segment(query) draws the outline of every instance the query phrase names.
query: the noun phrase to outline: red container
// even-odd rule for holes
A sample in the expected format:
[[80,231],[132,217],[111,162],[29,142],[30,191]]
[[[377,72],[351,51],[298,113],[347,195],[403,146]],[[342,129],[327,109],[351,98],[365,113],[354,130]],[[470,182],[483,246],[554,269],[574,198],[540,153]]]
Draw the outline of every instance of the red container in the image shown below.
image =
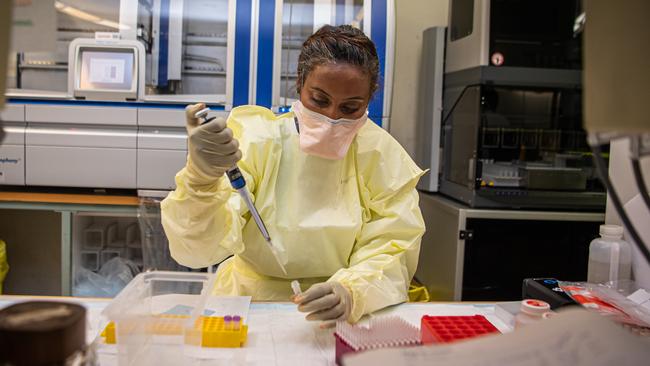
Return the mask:
[[499,333],[498,329],[493,326],[483,315],[465,316],[425,316],[421,317],[421,340],[422,344],[450,343],[461,339],[465,339],[493,333]]
[[336,334],[334,334],[336,342],[335,345],[335,359],[336,365],[342,365],[342,357],[346,354],[351,352],[353,353],[358,351],[356,350],[352,347],[340,337]]

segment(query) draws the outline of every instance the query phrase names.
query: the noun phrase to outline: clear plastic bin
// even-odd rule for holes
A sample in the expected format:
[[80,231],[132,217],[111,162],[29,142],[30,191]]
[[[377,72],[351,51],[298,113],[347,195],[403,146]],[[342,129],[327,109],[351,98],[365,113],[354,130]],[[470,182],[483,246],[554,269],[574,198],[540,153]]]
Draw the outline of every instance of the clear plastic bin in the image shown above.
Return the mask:
[[136,276],[103,311],[106,320],[114,323],[118,361],[118,365],[141,365],[186,364],[188,360],[185,338],[190,336],[198,317],[202,315],[214,284],[214,276],[210,273],[154,271],[142,273]]

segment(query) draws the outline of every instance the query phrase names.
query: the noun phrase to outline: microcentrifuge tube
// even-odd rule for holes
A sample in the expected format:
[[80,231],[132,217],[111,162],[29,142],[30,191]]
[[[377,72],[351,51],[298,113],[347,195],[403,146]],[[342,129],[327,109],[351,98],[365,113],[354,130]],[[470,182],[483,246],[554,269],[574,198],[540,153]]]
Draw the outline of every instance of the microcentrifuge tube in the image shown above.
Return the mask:
[[237,315],[236,315],[232,317],[233,327],[233,328],[235,331],[239,331],[240,329],[241,317]]
[[293,280],[291,283],[291,287],[294,294],[295,295],[299,295],[301,292],[301,288],[300,284],[297,280]]
[[230,330],[232,326],[232,322],[233,318],[229,315],[225,315],[227,316],[224,316],[224,329],[226,330]]

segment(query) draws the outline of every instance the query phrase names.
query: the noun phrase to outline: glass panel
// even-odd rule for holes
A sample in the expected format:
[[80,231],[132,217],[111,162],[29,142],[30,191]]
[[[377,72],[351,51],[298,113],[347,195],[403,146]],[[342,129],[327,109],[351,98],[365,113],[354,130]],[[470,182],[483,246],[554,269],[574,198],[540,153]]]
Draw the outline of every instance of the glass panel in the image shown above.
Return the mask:
[[472,240],[465,241],[465,249],[463,273],[462,301],[501,301],[520,300],[522,293],[522,281],[526,278],[537,278],[552,277],[575,281],[585,280],[587,273],[587,262],[590,242],[598,231],[599,222],[484,219],[467,219],[466,227],[474,233]]
[[453,41],[469,36],[473,31],[474,0],[452,0],[451,5],[450,39]]
[[74,38],[94,38],[94,32],[117,32],[119,27],[119,18],[120,0],[97,0],[93,1],[71,0],[53,1],[56,12],[56,52],[15,52],[26,46],[20,44],[11,46],[8,73],[7,88],[25,90],[67,92],[67,83],[68,46]]
[[523,188],[527,189],[583,191],[602,191],[592,167],[591,158],[582,126],[581,90],[569,89],[518,88],[483,86],[481,90],[481,124],[478,154],[481,176],[477,177],[481,189],[490,189],[494,187]]
[[[55,52],[18,52],[20,45],[15,45],[9,56],[8,89],[18,89],[24,93],[67,92],[68,74],[68,50],[70,42],[77,38],[94,38],[96,32],[121,32],[124,40],[133,34],[144,46],[146,54],[145,83],[145,94],[147,100],[176,101],[202,101],[214,103],[225,103],[228,35],[229,0],[193,0],[175,1],[145,0],[131,1],[109,0],[57,0],[53,2],[56,11],[57,43]],[[120,4],[126,4],[135,7],[124,12],[126,16],[122,21],[137,24],[134,32],[131,24],[120,24]],[[128,20],[129,14],[135,14],[133,21]]]
[[[154,18],[160,15],[160,22],[153,23],[152,52],[147,59],[147,99],[196,100],[225,104],[228,36],[228,0],[184,0],[181,7],[171,0],[169,9],[158,9],[154,7]],[[167,38],[167,44],[163,41]]]
[[[315,30],[316,24],[321,24],[320,20],[329,19],[329,23],[334,25],[349,24],[363,30],[364,0],[334,0],[330,1],[308,0],[288,0],[283,3],[281,67],[280,106],[290,106],[298,97],[296,89],[298,59],[302,44]],[[331,9],[329,16],[321,13],[326,9]],[[316,8],[314,3],[325,6]],[[319,13],[316,18],[315,13],[317,9]]]
[[505,56],[505,66],[582,69],[581,36],[574,34],[574,25],[577,17],[580,13],[580,1],[553,0],[539,1],[504,0],[491,0],[490,5],[490,53],[498,52]]

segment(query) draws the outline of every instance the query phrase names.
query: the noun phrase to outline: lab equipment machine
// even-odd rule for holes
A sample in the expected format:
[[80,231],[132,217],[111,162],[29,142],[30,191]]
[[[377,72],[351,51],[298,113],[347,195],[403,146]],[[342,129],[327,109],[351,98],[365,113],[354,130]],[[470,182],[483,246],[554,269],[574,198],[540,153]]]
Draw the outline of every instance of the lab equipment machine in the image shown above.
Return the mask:
[[111,101],[133,101],[144,98],[144,90],[145,50],[143,44],[137,41],[121,40],[98,40],[78,38],[70,42],[68,64],[70,68],[68,75],[68,90],[71,90],[75,99]]
[[439,192],[475,207],[591,210],[603,210],[605,203],[605,192],[595,173],[582,122],[581,33],[574,33],[575,20],[580,11],[575,2],[557,1],[458,1],[451,2],[449,29],[447,33],[441,126],[442,162]]
[[[586,16],[591,19],[585,38],[585,127],[589,133],[589,141],[597,169],[608,193],[608,223],[616,223],[620,220],[626,230],[626,238],[633,246],[633,271],[637,279],[648,286],[646,279],[650,270],[650,238],[646,224],[650,215],[650,196],[647,184],[648,169],[647,158],[650,153],[650,127],[647,116],[647,101],[650,96],[647,85],[650,81],[650,74],[647,70],[647,56],[650,51],[650,32],[645,24],[644,16],[650,9],[648,2],[636,0],[626,6],[614,5],[605,1],[595,0],[585,2]],[[602,154],[611,142],[610,171]],[[635,182],[635,186],[612,183],[614,179],[619,182],[627,180]]]
[[[63,0],[31,3],[50,7],[54,16],[50,32],[56,34],[55,50],[26,50],[23,44],[10,48],[8,56],[6,106],[0,113],[7,135],[0,147],[0,187],[4,190],[59,189],[73,191],[137,194],[146,204],[121,210],[110,217],[103,212],[74,213],[72,219],[71,260],[64,259],[63,270],[63,294],[70,294],[75,287],[70,274],[81,268],[99,274],[103,265],[123,253],[140,267],[139,251],[142,252],[142,268],[179,269],[171,258],[160,221],[160,200],[175,187],[175,176],[187,162],[187,135],[185,127],[185,105],[204,101],[211,109],[209,116],[226,117],[231,109],[240,105],[259,104],[278,112],[295,96],[296,62],[303,41],[324,24],[351,24],[362,29],[376,43],[382,66],[380,95],[371,107],[372,119],[378,123],[388,123],[394,47],[394,0],[369,1],[359,0],[335,3],[311,0],[287,1],[216,0]],[[115,221],[119,239],[125,239],[127,225],[139,223],[142,238],[140,251],[134,245],[121,247],[84,248],[83,232],[92,225],[105,221]]]
[[375,41],[380,56],[382,85],[370,107],[370,117],[379,124],[388,123],[394,46],[394,2],[357,0],[334,4],[320,1],[184,0],[172,1],[69,0],[54,2],[56,50],[48,52],[23,51],[20,47],[11,50],[7,75],[8,104],[1,118],[8,123],[8,136],[0,151],[0,185],[97,188],[104,189],[154,189],[169,190],[175,188],[174,175],[185,165],[187,150],[183,108],[187,103],[206,102],[215,115],[226,116],[229,110],[237,105],[258,104],[282,113],[296,97],[295,88],[297,60],[302,42],[312,33],[325,24],[351,24],[361,29]]
[[576,305],[576,302],[560,288],[558,280],[554,278],[526,278],[522,284],[522,299],[537,299],[542,300],[549,304],[551,309],[556,309],[565,306],[572,305]]
[[446,72],[453,72],[484,66],[536,68],[549,69],[573,69],[577,70],[582,68],[581,35],[583,22],[581,1],[547,0],[450,0],[449,27],[447,34],[447,51]]

